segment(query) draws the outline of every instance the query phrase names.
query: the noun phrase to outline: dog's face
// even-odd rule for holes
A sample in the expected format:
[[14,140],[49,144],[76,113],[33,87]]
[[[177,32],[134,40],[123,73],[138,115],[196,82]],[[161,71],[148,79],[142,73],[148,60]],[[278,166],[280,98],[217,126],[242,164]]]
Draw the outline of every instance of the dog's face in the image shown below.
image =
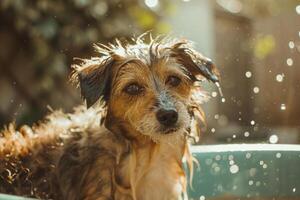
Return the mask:
[[178,65],[173,59],[169,60],[159,60],[150,66],[138,60],[135,60],[122,66],[118,71],[113,82],[109,105],[109,112],[113,114],[115,118],[120,119],[126,123],[131,125],[133,129],[138,131],[140,134],[149,135],[153,140],[158,140],[166,135],[182,132],[190,126],[190,118],[187,106],[190,95],[191,88],[193,83],[183,72]]
[[214,67],[209,60],[181,42],[170,43],[153,43],[148,45],[137,41],[137,44],[124,47],[120,45],[100,50],[108,55],[103,59],[85,60],[83,67],[78,68],[77,72],[82,94],[89,106],[93,105],[101,97],[106,102],[107,110],[106,127],[115,132],[120,132],[128,138],[137,138],[141,136],[147,136],[154,140],[159,142],[177,135],[182,135],[190,128],[192,119],[194,119],[196,110],[199,108],[197,96],[199,97],[199,87],[194,84],[201,79],[201,76],[209,79],[214,82],[218,81],[217,75]]

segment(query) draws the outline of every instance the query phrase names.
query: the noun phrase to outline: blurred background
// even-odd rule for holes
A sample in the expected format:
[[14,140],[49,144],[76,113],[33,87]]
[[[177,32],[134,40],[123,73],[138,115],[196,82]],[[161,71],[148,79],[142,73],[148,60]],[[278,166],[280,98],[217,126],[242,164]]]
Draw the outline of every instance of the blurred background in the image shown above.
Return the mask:
[[211,100],[203,106],[207,115],[207,125],[203,130],[200,143],[207,144],[230,143],[300,143],[300,0],[191,0],[54,0],[0,0],[0,127],[14,120],[17,125],[25,123],[30,125],[39,120],[48,112],[47,105],[54,109],[62,109],[67,112],[71,112],[73,107],[81,103],[79,92],[68,81],[70,67],[74,57],[89,57],[97,55],[92,47],[92,43],[112,41],[116,37],[127,38],[138,35],[148,30],[152,30],[153,34],[168,33],[194,41],[198,50],[212,58],[221,71],[222,79],[221,84],[225,99],[223,103],[215,86],[208,84],[203,86],[210,92]]

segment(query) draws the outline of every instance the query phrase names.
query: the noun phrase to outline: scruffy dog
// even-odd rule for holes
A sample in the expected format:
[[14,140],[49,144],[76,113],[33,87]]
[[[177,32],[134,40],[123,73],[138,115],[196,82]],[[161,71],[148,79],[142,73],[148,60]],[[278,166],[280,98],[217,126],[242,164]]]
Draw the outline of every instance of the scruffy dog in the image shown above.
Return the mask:
[[188,138],[197,132],[203,117],[200,104],[205,96],[199,86],[199,82],[205,78],[213,82],[218,82],[218,73],[210,60],[194,50],[190,42],[178,39],[162,38],[151,39],[147,44],[144,36],[133,40],[133,43],[116,41],[116,44],[103,45],[95,46],[99,53],[99,57],[81,60],[80,64],[74,66],[72,80],[80,86],[82,96],[86,101],[88,109],[81,107],[76,108],[74,114],[65,114],[58,110],[47,116],[46,120],[32,127],[24,126],[19,130],[15,130],[13,125],[9,125],[1,134],[0,141],[0,192],[44,199],[67,200],[175,200],[186,198],[186,178],[182,161],[184,157],[192,167],[188,143]]

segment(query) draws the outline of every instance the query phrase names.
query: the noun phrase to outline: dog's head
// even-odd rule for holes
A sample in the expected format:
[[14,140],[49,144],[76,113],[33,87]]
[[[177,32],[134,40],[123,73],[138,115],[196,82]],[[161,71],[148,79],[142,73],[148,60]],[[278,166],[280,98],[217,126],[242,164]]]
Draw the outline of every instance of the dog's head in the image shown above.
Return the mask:
[[218,82],[218,72],[210,60],[194,50],[191,44],[185,40],[169,39],[158,39],[152,40],[146,44],[142,38],[135,39],[133,44],[122,44],[118,41],[113,45],[105,46],[101,45],[96,47],[101,55],[100,57],[85,60],[79,65],[75,65],[75,70],[74,77],[78,82],[81,89],[82,96],[86,101],[88,108],[100,100],[105,102],[107,110],[107,115],[105,120],[105,124],[108,129],[121,134],[130,139],[135,139],[141,136],[147,136],[156,141],[161,141],[179,134],[183,134],[190,131],[192,122],[196,122],[195,127],[202,118],[201,110],[199,105],[205,96],[199,87],[199,82],[205,78],[213,82]]

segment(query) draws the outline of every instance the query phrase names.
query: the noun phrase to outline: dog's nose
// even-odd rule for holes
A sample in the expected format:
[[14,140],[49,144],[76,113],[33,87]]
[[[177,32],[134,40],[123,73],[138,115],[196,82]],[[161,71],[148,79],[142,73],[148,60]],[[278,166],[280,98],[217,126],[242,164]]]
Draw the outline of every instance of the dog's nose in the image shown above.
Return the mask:
[[159,109],[156,114],[157,119],[161,124],[166,126],[170,126],[174,125],[177,121],[178,119],[178,115],[177,111],[172,109],[168,110],[164,109]]

